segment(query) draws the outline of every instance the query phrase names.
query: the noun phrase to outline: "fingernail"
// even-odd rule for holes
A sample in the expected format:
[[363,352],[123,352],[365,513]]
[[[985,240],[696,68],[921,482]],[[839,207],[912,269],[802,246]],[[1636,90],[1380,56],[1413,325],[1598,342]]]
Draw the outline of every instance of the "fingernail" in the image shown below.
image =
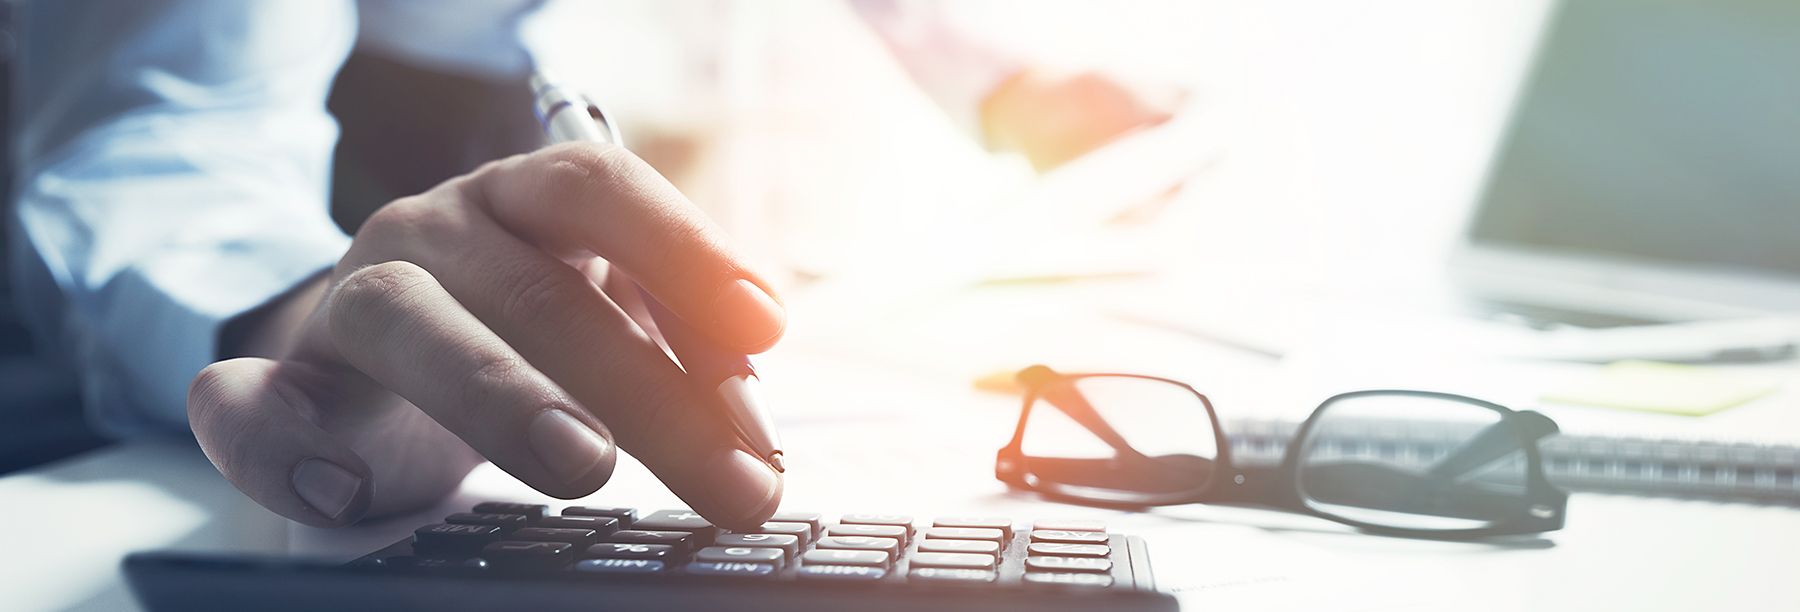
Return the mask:
[[297,464],[291,473],[291,482],[294,490],[311,508],[332,520],[340,518],[353,502],[363,483],[363,479],[335,464],[320,458],[309,458]]
[[781,491],[781,480],[765,462],[742,450],[731,448],[716,454],[710,462],[708,471],[715,511],[721,514],[721,525],[730,528],[758,525],[775,511]]
[[560,410],[545,410],[535,417],[528,429],[529,443],[540,462],[549,468],[563,483],[574,483],[585,476],[606,458],[610,446],[606,439],[571,415]]
[[740,279],[726,285],[715,299],[713,307],[715,320],[719,322],[726,341],[730,342],[738,348],[747,350],[761,347],[780,336],[785,326],[785,309],[757,285],[747,280]]

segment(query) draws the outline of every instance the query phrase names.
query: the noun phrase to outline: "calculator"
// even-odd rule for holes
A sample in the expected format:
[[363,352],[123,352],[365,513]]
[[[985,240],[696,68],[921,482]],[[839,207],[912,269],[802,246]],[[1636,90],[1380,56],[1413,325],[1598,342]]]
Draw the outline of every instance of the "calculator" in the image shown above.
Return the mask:
[[410,537],[347,563],[209,556],[164,552],[138,553],[126,558],[125,569],[136,597],[150,610],[245,610],[402,609],[441,610],[858,610],[992,610],[999,609],[1157,611],[1178,609],[1173,596],[1157,590],[1143,539],[1112,532],[1093,520],[1042,520],[1020,525],[1005,517],[945,516],[924,519],[902,514],[845,514],[833,520],[813,512],[781,512],[755,530],[739,531],[721,529],[690,510],[571,506],[554,513],[544,504],[487,502],[416,529]]

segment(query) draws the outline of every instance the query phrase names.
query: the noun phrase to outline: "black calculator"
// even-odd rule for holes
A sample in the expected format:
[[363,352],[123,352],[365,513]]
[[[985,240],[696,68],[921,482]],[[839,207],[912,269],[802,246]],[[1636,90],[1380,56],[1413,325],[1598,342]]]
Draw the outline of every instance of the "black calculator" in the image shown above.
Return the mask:
[[543,504],[488,502],[419,528],[408,538],[346,564],[140,552],[126,559],[126,571],[138,600],[151,610],[249,609],[268,610],[409,609],[432,610],[855,610],[1176,610],[1174,598],[1156,589],[1143,539],[1110,532],[1099,522],[1088,520],[1039,521],[1023,526],[1003,517],[947,516],[923,520],[902,514],[846,514],[833,520],[812,512],[781,512],[755,530],[722,530],[690,510],[572,506],[555,513]]

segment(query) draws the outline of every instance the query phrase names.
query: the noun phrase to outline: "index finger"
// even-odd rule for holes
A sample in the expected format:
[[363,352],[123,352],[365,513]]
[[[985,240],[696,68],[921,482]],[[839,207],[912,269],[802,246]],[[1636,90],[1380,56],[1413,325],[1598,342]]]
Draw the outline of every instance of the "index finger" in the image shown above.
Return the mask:
[[687,323],[727,347],[748,352],[761,352],[776,343],[785,328],[785,311],[762,280],[730,245],[722,230],[649,165],[621,147],[598,143],[567,143],[491,164],[476,173],[473,182],[490,214],[509,231],[563,257],[596,254],[622,269]]

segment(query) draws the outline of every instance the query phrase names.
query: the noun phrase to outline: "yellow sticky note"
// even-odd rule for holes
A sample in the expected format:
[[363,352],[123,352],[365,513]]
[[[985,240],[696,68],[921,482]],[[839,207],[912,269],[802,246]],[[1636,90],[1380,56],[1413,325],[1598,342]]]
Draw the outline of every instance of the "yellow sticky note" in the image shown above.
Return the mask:
[[1546,402],[1697,416],[1712,414],[1750,401],[1771,393],[1779,385],[1766,377],[1704,366],[1684,365],[1644,361],[1623,361],[1610,364],[1562,389],[1544,395],[1542,399]]

